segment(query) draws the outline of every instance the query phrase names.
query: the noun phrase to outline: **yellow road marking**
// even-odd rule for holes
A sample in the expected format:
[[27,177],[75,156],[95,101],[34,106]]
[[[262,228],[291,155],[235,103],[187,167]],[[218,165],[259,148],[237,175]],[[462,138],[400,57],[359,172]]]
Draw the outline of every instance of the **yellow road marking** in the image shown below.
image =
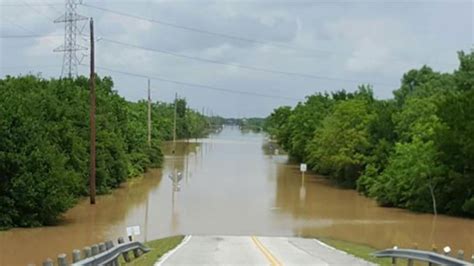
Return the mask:
[[252,240],[254,243],[258,248],[264,255],[270,263],[273,266],[278,266],[282,265],[271,253],[255,236],[251,236]]

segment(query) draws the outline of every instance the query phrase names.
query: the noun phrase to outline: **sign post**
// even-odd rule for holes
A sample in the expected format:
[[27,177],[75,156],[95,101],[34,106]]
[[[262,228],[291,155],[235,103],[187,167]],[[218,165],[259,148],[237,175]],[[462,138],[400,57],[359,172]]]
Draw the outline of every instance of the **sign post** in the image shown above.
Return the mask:
[[304,184],[304,181],[305,173],[307,170],[307,165],[305,163],[301,163],[300,166],[300,170],[302,173],[302,184]]
[[133,241],[133,236],[137,236],[140,235],[140,226],[130,226],[126,228],[126,230],[128,237],[130,241]]
[[300,190],[300,200],[303,202],[305,198],[306,194],[306,190],[304,185],[305,173],[307,170],[307,165],[305,163],[301,163],[300,166],[300,170],[302,174],[302,180]]

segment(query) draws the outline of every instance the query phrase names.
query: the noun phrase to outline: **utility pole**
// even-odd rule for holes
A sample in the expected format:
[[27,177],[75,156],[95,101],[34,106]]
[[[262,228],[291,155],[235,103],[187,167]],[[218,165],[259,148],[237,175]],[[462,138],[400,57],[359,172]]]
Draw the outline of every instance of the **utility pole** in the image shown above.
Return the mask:
[[150,79],[148,79],[148,145],[151,149],[151,98],[150,83]]
[[174,118],[173,135],[173,154],[175,153],[175,149],[176,135],[176,127],[177,111],[177,93],[175,93],[174,110]]
[[95,204],[96,188],[96,137],[95,118],[96,106],[95,83],[95,65],[94,42],[94,37],[93,20],[94,19],[90,18],[90,79],[90,140],[90,180],[89,178],[90,186],[89,190],[90,198],[90,204]]

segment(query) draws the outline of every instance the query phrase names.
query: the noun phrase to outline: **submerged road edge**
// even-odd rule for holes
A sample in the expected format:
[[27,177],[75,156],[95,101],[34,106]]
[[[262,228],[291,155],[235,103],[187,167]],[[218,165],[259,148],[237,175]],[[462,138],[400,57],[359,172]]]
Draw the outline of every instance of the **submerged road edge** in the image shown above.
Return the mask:
[[186,235],[185,237],[180,244],[179,244],[173,249],[167,252],[162,256],[159,259],[154,265],[155,266],[160,266],[171,256],[178,250],[187,243],[189,242],[189,241],[192,237],[192,235]]

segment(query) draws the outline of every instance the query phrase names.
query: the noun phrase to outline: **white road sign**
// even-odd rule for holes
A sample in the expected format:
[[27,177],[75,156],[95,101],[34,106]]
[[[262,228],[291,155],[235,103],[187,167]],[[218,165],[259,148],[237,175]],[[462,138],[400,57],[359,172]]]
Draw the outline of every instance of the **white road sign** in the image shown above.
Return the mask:
[[126,228],[127,234],[129,236],[136,235],[134,236],[140,235],[140,226],[131,226]]
[[134,225],[133,230],[134,235],[140,235],[140,226],[135,226]]
[[300,171],[302,172],[306,172],[307,170],[307,165],[303,163],[301,164],[300,165]]

